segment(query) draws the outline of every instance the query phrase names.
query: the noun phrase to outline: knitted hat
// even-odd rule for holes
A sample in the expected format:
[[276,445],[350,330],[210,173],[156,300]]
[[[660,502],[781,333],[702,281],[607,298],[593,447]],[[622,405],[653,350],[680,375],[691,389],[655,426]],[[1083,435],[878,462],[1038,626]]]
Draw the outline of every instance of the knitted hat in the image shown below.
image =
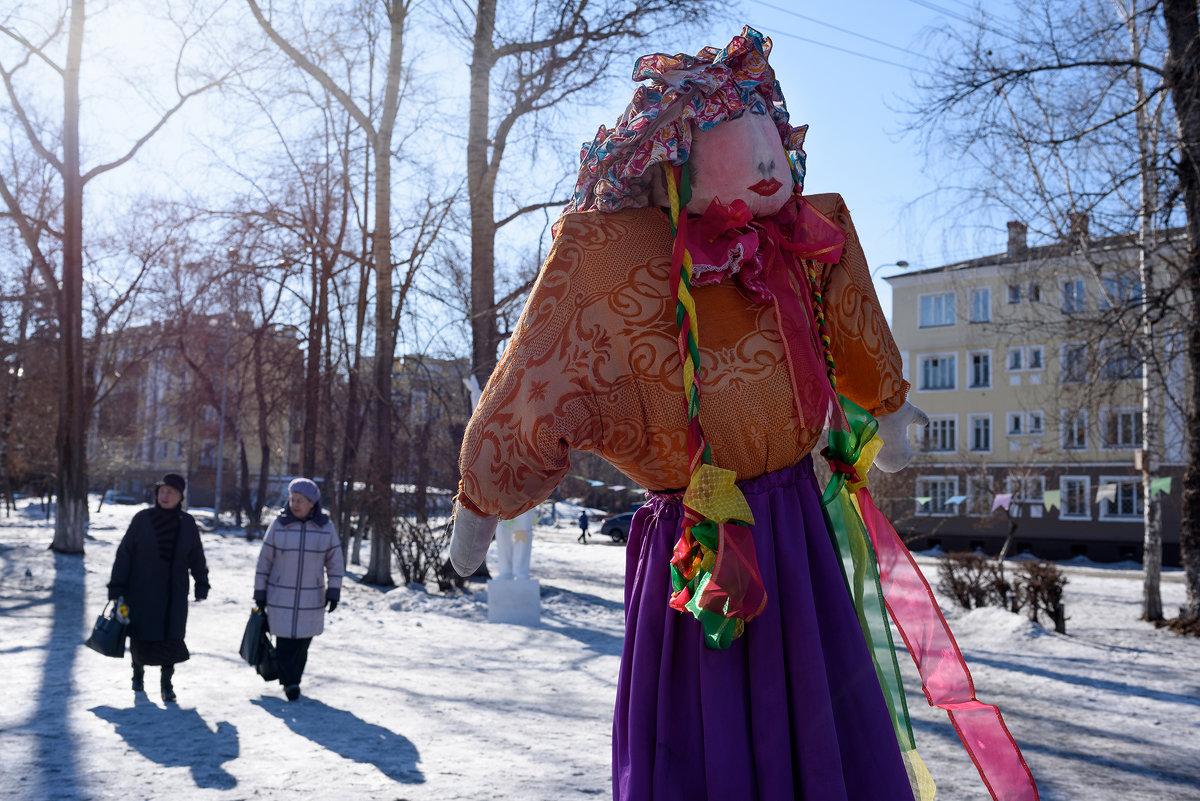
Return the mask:
[[288,489],[289,493],[298,493],[314,504],[317,503],[320,497],[320,491],[316,483],[310,479],[306,478],[296,478],[291,481]]
[[169,486],[177,490],[181,495],[185,493],[186,481],[182,475],[175,473],[166,473],[156,485],[158,487],[165,486]]

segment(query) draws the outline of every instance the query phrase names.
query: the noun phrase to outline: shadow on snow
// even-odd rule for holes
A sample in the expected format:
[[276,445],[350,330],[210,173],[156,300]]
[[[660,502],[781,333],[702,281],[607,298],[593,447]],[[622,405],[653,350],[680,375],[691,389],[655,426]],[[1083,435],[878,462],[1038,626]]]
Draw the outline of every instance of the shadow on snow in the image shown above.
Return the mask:
[[148,759],[164,767],[188,767],[197,787],[226,790],[237,786],[237,779],[223,768],[223,764],[239,757],[238,729],[230,722],[220,721],[214,733],[195,709],[182,709],[172,704],[161,708],[139,693],[132,708],[121,709],[105,706],[96,707],[90,710],[99,717],[113,724],[117,732],[132,747]]
[[414,744],[404,736],[377,725],[364,721],[349,711],[334,708],[313,698],[305,697],[298,702],[287,702],[279,698],[265,697],[251,701],[283,721],[295,733],[344,758],[355,762],[372,765],[394,781],[407,784],[421,784],[426,780],[417,767],[420,755]]

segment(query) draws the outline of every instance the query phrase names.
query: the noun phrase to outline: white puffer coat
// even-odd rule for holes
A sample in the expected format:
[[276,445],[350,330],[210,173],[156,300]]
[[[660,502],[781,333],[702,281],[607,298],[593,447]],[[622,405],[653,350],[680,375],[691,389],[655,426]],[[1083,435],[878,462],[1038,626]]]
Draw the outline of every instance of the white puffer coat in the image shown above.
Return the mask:
[[304,638],[322,634],[326,599],[339,600],[344,571],[344,564],[339,540],[329,518],[318,511],[308,519],[301,521],[286,512],[275,519],[269,526],[260,552],[255,579],[255,592],[266,590],[268,626],[273,634],[287,638]]

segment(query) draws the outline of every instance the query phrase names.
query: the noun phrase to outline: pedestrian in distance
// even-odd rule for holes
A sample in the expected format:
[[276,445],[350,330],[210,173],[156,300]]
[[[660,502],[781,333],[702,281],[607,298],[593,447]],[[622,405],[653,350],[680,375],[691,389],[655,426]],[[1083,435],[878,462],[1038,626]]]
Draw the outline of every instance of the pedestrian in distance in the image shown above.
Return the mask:
[[259,555],[255,579],[254,602],[266,613],[268,627],[276,636],[279,679],[289,702],[300,697],[300,685],[312,639],[323,632],[325,611],[333,612],[339,603],[344,567],[340,541],[329,518],[321,509],[319,488],[311,479],[297,478],[290,483],[288,503],[268,528]]
[[144,692],[144,666],[161,665],[161,692],[164,702],[175,702],[176,696],[172,681],[176,665],[191,657],[184,640],[188,613],[188,572],[193,576],[195,601],[203,601],[209,593],[208,571],[197,524],[192,516],[182,509],[186,483],[184,476],[168,472],[155,487],[155,505],[135,514],[117,550],[108,585],[108,597],[117,602],[118,616],[127,625],[133,666],[132,690]]
[[589,526],[589,518],[585,509],[581,513],[578,521],[581,531],[577,541],[587,545],[588,530]]

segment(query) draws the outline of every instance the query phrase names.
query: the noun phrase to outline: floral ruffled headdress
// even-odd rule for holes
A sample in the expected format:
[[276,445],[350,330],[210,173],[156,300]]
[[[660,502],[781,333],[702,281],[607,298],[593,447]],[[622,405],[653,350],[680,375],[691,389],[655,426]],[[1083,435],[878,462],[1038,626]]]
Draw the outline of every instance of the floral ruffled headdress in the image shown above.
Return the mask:
[[749,111],[770,113],[793,165],[797,192],[803,184],[805,157],[802,147],[807,126],[792,127],[783,95],[768,60],[772,41],[748,25],[721,50],[706,46],[696,56],[652,54],[638,58],[632,75],[633,81],[651,81],[637,89],[630,103],[611,129],[601,125],[593,142],[584,145],[574,196],[563,213],[596,209],[608,212],[645,205],[654,164],[682,165],[690,156],[693,129],[706,130]]

